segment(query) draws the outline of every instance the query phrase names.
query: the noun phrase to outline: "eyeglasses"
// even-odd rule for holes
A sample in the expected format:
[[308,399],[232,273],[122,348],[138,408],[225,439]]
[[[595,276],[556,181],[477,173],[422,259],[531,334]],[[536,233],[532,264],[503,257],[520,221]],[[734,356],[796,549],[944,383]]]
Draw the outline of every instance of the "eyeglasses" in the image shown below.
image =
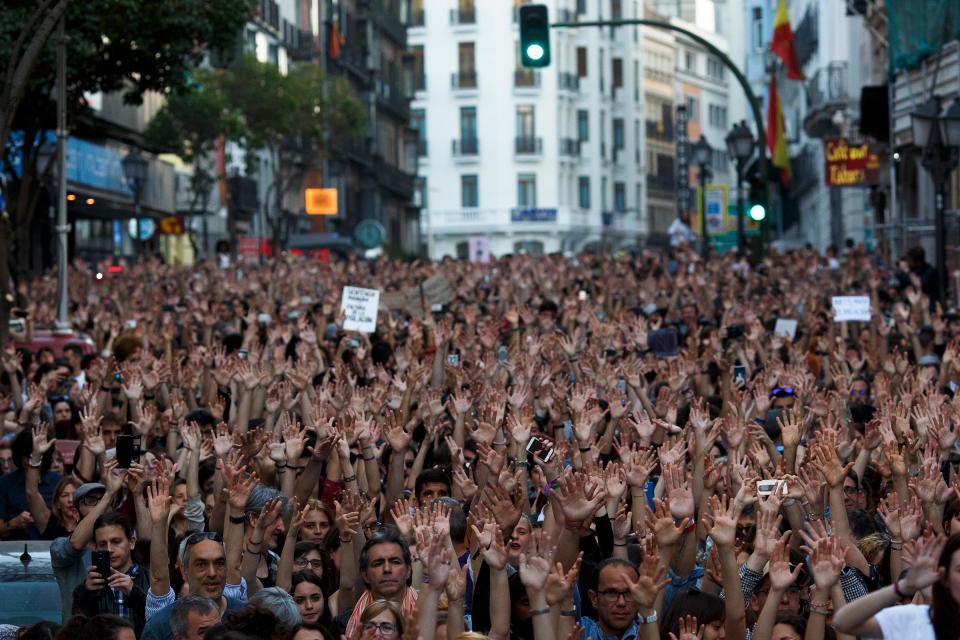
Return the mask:
[[851,389],[849,393],[849,395],[854,396],[864,396],[864,397],[868,395],[868,391],[865,389],[861,390]]
[[69,396],[65,395],[56,395],[54,396],[50,396],[48,400],[51,404],[59,402],[69,402],[70,400]]
[[185,549],[204,540],[211,540],[222,544],[223,540],[220,534],[215,532],[205,531],[207,532],[196,532],[192,534],[185,539]]
[[312,569],[323,569],[323,559],[315,559],[311,560],[304,558],[297,558],[294,563],[296,566],[303,567],[308,566]]
[[615,590],[612,589],[608,590],[599,591],[598,595],[607,602],[613,603],[619,600],[621,597],[628,601],[631,597],[631,592],[628,590]]
[[380,623],[367,622],[369,623],[363,623],[361,628],[365,632],[379,632],[380,635],[384,637],[392,637],[396,635],[398,630],[397,625],[388,622]]
[[861,487],[847,486],[843,488],[844,494],[848,496],[853,496],[862,493],[863,489]]
[[97,505],[103,497],[103,494],[89,494],[80,499],[80,503],[86,506],[92,507]]
[[377,522],[364,524],[362,529],[365,531],[377,531],[382,530],[383,526],[382,522],[378,521]]

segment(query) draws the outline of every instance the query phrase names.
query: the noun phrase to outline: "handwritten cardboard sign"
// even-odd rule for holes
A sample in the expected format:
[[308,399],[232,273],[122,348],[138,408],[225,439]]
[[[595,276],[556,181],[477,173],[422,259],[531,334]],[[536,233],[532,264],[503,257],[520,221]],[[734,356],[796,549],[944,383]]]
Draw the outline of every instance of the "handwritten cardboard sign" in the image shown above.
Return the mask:
[[380,291],[375,289],[368,289],[349,286],[345,286],[342,293],[341,308],[345,315],[344,329],[348,331],[356,331],[364,333],[371,333],[375,331],[380,298]]
[[870,321],[871,317],[870,300],[870,296],[834,296],[832,299],[832,304],[835,322],[862,321]]

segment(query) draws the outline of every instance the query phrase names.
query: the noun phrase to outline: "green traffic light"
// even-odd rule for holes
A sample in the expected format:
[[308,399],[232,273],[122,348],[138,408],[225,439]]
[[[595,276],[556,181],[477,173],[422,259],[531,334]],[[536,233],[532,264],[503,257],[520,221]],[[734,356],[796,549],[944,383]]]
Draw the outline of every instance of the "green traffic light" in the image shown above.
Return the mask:
[[527,57],[534,61],[539,60],[544,56],[544,50],[542,46],[538,44],[531,44],[526,48]]
[[519,7],[518,20],[521,57],[521,66],[527,68],[540,68],[548,66],[551,60],[548,7],[543,4],[527,4]]
[[763,205],[759,204],[756,204],[750,207],[749,214],[750,218],[755,221],[759,222],[765,219],[765,209]]

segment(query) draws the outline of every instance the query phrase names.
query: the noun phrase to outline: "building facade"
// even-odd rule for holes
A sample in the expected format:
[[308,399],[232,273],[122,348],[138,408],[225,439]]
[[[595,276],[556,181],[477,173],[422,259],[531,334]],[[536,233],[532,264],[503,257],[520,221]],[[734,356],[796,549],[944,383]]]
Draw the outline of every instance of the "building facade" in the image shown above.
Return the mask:
[[[541,70],[522,69],[519,64],[517,16],[520,3],[506,0],[435,0],[413,1],[409,37],[414,73],[413,119],[419,135],[418,195],[430,257],[467,256],[471,238],[481,239],[494,255],[521,252],[536,254],[559,251],[607,250],[634,245],[645,235],[648,223],[644,174],[644,100],[640,30],[634,27],[551,29],[552,65]],[[640,2],[553,0],[547,3],[552,22],[640,16]]]
[[[665,239],[667,231],[677,215],[676,139],[675,135],[676,93],[675,89],[676,43],[672,32],[661,29],[646,27],[642,29],[644,47],[645,132],[646,154],[645,170],[649,219],[649,229],[651,237]],[[646,16],[653,19],[661,18],[650,10]]]

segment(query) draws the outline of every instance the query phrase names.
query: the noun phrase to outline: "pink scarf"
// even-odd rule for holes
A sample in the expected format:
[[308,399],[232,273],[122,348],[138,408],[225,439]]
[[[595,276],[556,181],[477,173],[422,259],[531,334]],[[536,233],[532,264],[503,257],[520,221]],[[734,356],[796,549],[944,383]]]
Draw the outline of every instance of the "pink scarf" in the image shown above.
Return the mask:
[[[370,590],[365,590],[358,600],[354,607],[346,629],[346,637],[351,640],[358,640],[360,636],[360,620],[364,611],[374,600]],[[404,593],[401,608],[404,618],[415,613],[418,595],[417,591],[407,586]]]

